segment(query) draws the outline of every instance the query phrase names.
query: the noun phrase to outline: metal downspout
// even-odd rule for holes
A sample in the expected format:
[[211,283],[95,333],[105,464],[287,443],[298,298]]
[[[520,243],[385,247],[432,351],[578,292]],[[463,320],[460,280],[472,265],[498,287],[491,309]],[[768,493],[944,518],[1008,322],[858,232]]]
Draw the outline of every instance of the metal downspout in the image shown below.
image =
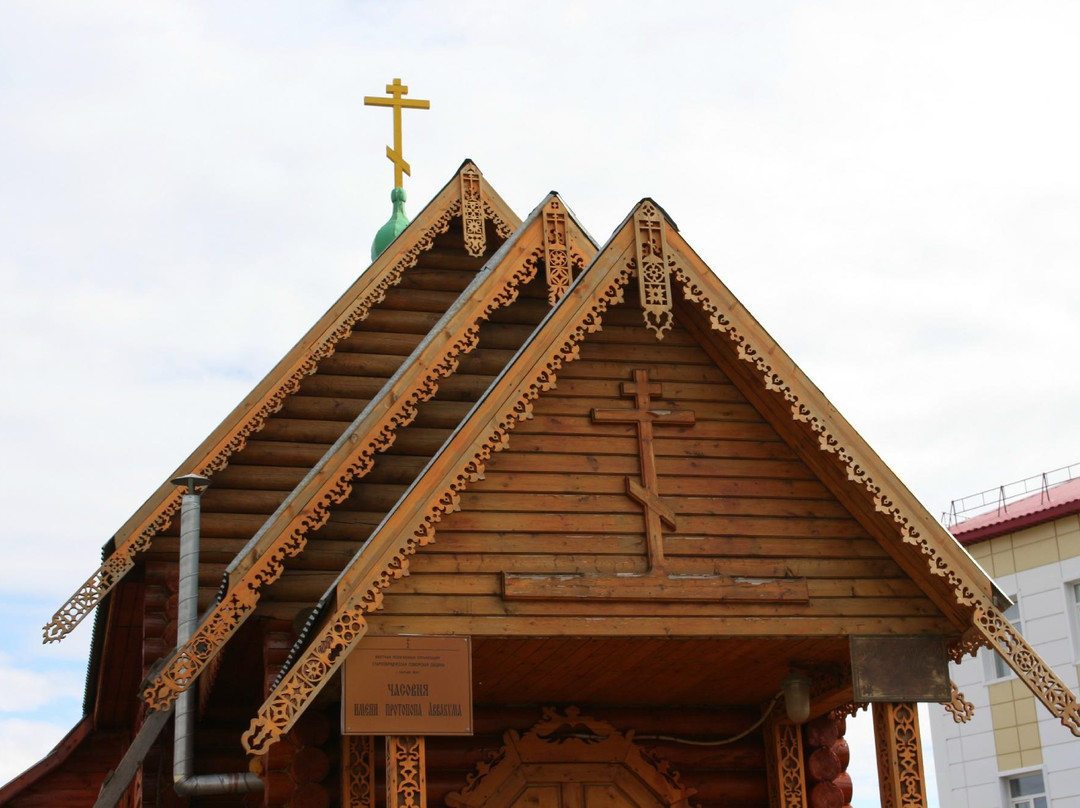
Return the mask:
[[[194,775],[194,753],[195,689],[190,687],[180,694],[175,705],[175,725],[173,777],[175,790],[179,796],[196,796],[254,792],[263,790],[262,778],[249,772]],[[172,483],[188,489],[182,498],[181,512],[177,634],[177,647],[181,648],[189,640],[197,625],[198,615],[198,588],[201,493],[210,484],[208,478],[195,474],[174,478]]]

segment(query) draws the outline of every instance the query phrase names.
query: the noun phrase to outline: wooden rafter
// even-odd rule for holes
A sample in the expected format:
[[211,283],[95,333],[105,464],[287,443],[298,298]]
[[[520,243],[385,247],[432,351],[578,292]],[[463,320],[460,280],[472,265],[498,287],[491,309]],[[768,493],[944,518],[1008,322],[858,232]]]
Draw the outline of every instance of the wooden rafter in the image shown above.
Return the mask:
[[[257,537],[233,563],[228,591],[201,623],[189,641],[175,653],[143,692],[149,708],[165,709],[201,673],[256,608],[264,587],[279,579],[288,561],[302,552],[311,533],[327,521],[333,506],[347,499],[355,484],[373,468],[377,456],[392,445],[399,430],[413,421],[419,405],[435,396],[441,381],[455,372],[461,357],[476,348],[481,326],[495,311],[515,301],[521,289],[537,275],[543,250],[543,224],[550,209],[564,210],[557,197],[551,196],[533,214],[482,272],[432,332],[437,335],[421,344],[396,376],[366,408],[325,457],[290,496],[286,505],[258,532]],[[571,235],[570,251],[581,262],[596,249],[573,221],[566,228]]]
[[[249,437],[260,430],[267,420],[317,367],[369,312],[433,244],[436,237],[448,229],[450,221],[462,211],[462,182],[455,176],[412,223],[395,245],[372,264],[307,334],[184,462],[166,480],[191,472],[210,477],[227,466],[232,456],[245,446]],[[134,565],[137,555],[149,548],[153,538],[168,528],[180,507],[180,489],[165,482],[114,536],[115,549],[43,628],[44,643],[59,641],[69,634]],[[497,232],[505,238],[520,225],[520,220],[485,183],[479,203],[485,217],[492,221]],[[480,194],[479,170],[469,161],[458,172],[474,174],[476,192]]]

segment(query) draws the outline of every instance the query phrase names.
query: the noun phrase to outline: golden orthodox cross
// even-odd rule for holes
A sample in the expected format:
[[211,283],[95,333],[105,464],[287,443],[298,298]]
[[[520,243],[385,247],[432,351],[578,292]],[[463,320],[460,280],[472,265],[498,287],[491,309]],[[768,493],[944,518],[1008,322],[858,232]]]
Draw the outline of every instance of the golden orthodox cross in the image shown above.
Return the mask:
[[620,384],[621,395],[635,398],[635,409],[592,409],[592,420],[597,423],[636,423],[641,473],[641,484],[628,475],[626,479],[627,494],[645,509],[649,571],[663,571],[664,565],[662,522],[672,529],[676,528],[675,513],[660,499],[654,447],[653,424],[694,425],[695,413],[689,410],[674,411],[651,408],[650,401],[651,397],[662,395],[662,384],[649,381],[647,369],[633,370],[633,381]]
[[392,84],[386,86],[386,91],[392,98],[370,97],[364,97],[364,104],[374,106],[385,106],[393,108],[394,141],[394,148],[387,146],[387,156],[394,165],[395,175],[395,187],[403,187],[403,174],[411,175],[410,165],[402,157],[402,119],[401,112],[403,108],[430,109],[430,104],[429,100],[407,99],[403,98],[408,92],[408,87],[402,84],[400,78],[394,78]]

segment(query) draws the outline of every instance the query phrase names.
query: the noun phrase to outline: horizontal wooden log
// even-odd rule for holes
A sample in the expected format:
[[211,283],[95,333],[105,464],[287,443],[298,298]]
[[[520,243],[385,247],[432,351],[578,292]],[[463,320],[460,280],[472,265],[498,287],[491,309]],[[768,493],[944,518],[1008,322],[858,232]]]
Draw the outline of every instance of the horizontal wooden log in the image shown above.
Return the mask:
[[459,296],[457,292],[432,290],[404,289],[395,287],[388,290],[384,299],[379,305],[380,309],[387,311],[427,312],[442,314],[446,312]]
[[244,490],[210,487],[202,496],[202,512],[236,513],[269,515],[280,505],[286,495],[285,491]]
[[335,347],[335,352],[393,355],[404,357],[409,355],[420,343],[424,339],[424,335],[419,334],[384,332],[383,333],[354,331],[350,336],[343,340],[339,341]]
[[929,600],[853,598],[803,600],[796,585],[789,600],[783,600],[781,592],[751,600],[752,591],[736,592],[746,596],[738,599],[723,591],[710,598],[706,584],[690,585],[690,592],[680,592],[680,587],[674,583],[664,591],[664,595],[642,603],[641,596],[623,581],[623,586],[597,584],[593,589],[594,597],[589,598],[587,592],[567,587],[565,597],[559,598],[559,589],[550,583],[546,599],[538,584],[533,588],[524,587],[519,579],[506,597],[461,595],[385,595],[384,607],[385,614],[404,615],[515,617],[545,616],[620,617],[650,616],[697,617],[743,615],[749,617],[785,620],[791,617],[932,618],[940,614]]
[[[424,551],[413,557],[409,565],[413,573],[429,572],[433,573],[464,572],[474,573],[497,572],[556,573],[594,572],[644,574],[646,561],[643,555],[603,556],[570,554],[544,555],[488,553],[482,554],[435,554]],[[669,572],[681,574],[724,574],[737,576],[774,578],[795,575],[808,578],[855,579],[900,578],[903,574],[893,561],[885,559],[800,559],[797,565],[779,559],[740,558],[722,559],[684,557],[670,560]]]
[[950,621],[940,618],[853,617],[790,617],[784,620],[767,617],[612,617],[601,619],[583,616],[539,616],[517,617],[477,616],[405,616],[377,613],[369,616],[369,636],[390,636],[402,634],[471,634],[477,636],[550,636],[554,637],[595,636],[663,636],[676,637],[714,636],[791,636],[824,637],[851,634],[944,634],[951,630]]
[[377,332],[409,333],[421,335],[426,335],[438,321],[441,316],[441,312],[386,310],[377,307],[370,311],[368,315],[354,330],[354,334]]
[[379,377],[368,377],[331,374],[324,372],[318,372],[306,378],[301,384],[299,394],[315,396],[339,396],[347,398],[359,398],[370,399],[378,395],[386,383],[386,379]]
[[[698,420],[693,426],[667,426],[662,424],[655,428],[657,439],[689,441],[717,440],[750,442],[745,436],[745,425],[751,425],[766,447],[767,456],[795,459],[795,455],[786,445],[776,439],[775,433],[756,417],[756,413],[746,405],[730,404],[723,406],[725,413],[717,412],[717,420]],[[564,436],[621,437],[636,442],[636,428],[633,424],[610,423],[595,423],[588,417],[581,415],[562,416],[538,414],[522,425],[515,435],[550,436],[556,445]],[[721,447],[712,454],[724,455]],[[581,449],[581,453],[588,453],[589,449]],[[743,447],[740,452],[744,453],[748,450]]]
[[[437,259],[429,253],[424,256],[423,264],[406,271],[402,276],[398,284],[398,288],[444,291],[460,293],[476,276],[476,269],[459,269],[461,262],[460,254],[448,254],[445,259]],[[443,260],[450,263],[450,267],[442,268],[435,265]],[[470,259],[474,264],[477,259]]]
[[319,370],[334,375],[352,375],[387,379],[394,374],[402,364],[404,356],[363,353],[337,352],[321,361]]
[[[415,594],[456,595],[485,595],[496,596],[501,593],[501,576],[497,573],[471,574],[423,573],[414,572],[410,575],[394,583],[393,591],[396,595]],[[893,599],[921,599],[925,596],[914,583],[905,578],[858,580],[823,578],[808,578],[807,583],[810,598],[855,598],[859,597]]]
[[[622,490],[610,494],[560,493],[556,494],[534,493],[488,493],[486,484],[482,483],[461,495],[460,508],[464,511],[519,513],[616,513],[636,511],[641,507],[627,497],[624,476]],[[695,515],[749,516],[841,519],[850,517],[847,511],[835,500],[804,500],[780,498],[688,497],[672,496],[661,491],[664,503],[678,515]]]
[[[702,382],[675,378],[663,382],[663,393],[657,400],[663,404],[677,402],[680,407],[693,407],[700,403],[744,403],[747,399],[734,384],[714,380]],[[542,395],[538,406],[543,407],[547,397],[558,398],[601,398],[609,401],[618,393],[622,378],[606,380],[560,376],[552,390]]]
[[[679,496],[703,496],[719,498],[763,498],[835,501],[826,488],[817,481],[807,480],[747,479],[713,479],[698,477],[679,477],[667,476],[659,479],[660,494],[664,497]],[[491,492],[527,494],[551,493],[560,494],[611,494],[626,495],[626,474],[596,474],[564,472],[521,472],[503,471],[492,468],[486,472],[484,480],[471,486],[465,495],[484,494]]]
[[806,768],[807,774],[813,782],[831,781],[841,773],[842,769],[840,759],[830,747],[819,747],[812,752],[807,760]]
[[[770,460],[751,460],[699,457],[687,457],[680,453],[675,456],[657,456],[656,463],[662,486],[664,477],[707,477],[717,479],[736,479],[751,478],[817,482],[810,471],[799,463]],[[636,475],[640,473],[639,461],[635,454],[607,455],[590,454],[586,455],[578,454],[572,463],[565,454],[536,454],[516,450],[520,436],[511,436],[511,450],[498,453],[487,463],[487,472],[565,472],[569,468],[578,473],[594,472],[599,474]],[[563,441],[567,448],[579,441]]]
[[665,384],[669,381],[722,384],[728,384],[729,378],[713,364],[681,364],[666,362],[637,362],[629,355],[624,362],[603,360],[587,361],[590,344],[587,340],[582,347],[582,359],[565,365],[560,372],[560,379],[576,379],[629,381],[633,370],[644,369],[649,372],[650,382],[656,382],[663,385],[661,397],[678,398]]
[[[559,512],[524,514],[462,510],[443,519],[444,530],[474,532],[504,532],[524,528],[539,532],[557,532],[619,534],[631,534],[643,530],[641,513],[587,513]],[[705,536],[781,536],[851,538],[866,536],[865,530],[854,519],[747,516],[703,516],[679,514],[677,518],[679,533]]]
[[[572,553],[602,555],[627,555],[643,552],[644,532],[624,534],[588,534],[572,532],[537,533],[520,531],[472,532],[451,530],[438,531],[435,543],[425,548],[424,554],[497,553],[553,554]],[[854,558],[885,559],[889,557],[875,541],[861,538],[717,537],[685,536],[676,534],[664,537],[665,554],[669,556],[758,557],[786,558],[797,557],[850,559]]]
[[[804,579],[763,579],[743,580],[722,576],[678,576],[657,574],[638,577],[598,575],[542,576],[523,574],[504,574],[501,610],[513,614],[511,606],[502,602],[510,600],[539,601],[560,600],[558,604],[547,604],[547,611],[566,606],[562,600],[605,600],[604,609],[616,601],[630,601],[649,604],[648,610],[653,610],[656,605],[669,602],[765,603],[806,603],[810,599]],[[546,604],[530,604],[522,608],[522,613],[533,613]],[[472,614],[478,598],[467,598]],[[445,603],[460,602],[463,598],[446,598]],[[636,605],[631,609],[642,610],[642,606]],[[407,602],[415,603],[418,597]],[[441,609],[435,613],[447,613]]]

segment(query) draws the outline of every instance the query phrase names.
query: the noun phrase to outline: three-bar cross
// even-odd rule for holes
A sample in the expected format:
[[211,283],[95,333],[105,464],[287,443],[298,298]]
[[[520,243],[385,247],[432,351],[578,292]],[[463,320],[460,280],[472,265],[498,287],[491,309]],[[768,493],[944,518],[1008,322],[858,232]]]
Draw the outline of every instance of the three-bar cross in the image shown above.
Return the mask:
[[647,369],[633,370],[633,382],[623,382],[620,387],[621,395],[635,398],[635,409],[592,409],[592,420],[597,423],[636,423],[641,472],[641,484],[630,477],[626,477],[627,494],[645,509],[649,572],[664,570],[662,522],[672,529],[676,528],[675,513],[660,499],[654,447],[653,424],[693,425],[695,421],[694,412],[689,410],[674,411],[650,408],[650,398],[662,395],[662,384],[649,381]]
[[394,143],[393,148],[387,146],[387,156],[394,165],[395,173],[395,187],[403,187],[403,173],[411,175],[410,165],[402,157],[402,123],[401,110],[405,108],[430,109],[430,104],[429,100],[407,99],[402,97],[408,93],[408,87],[402,84],[400,78],[395,78],[392,84],[386,86],[386,91],[392,98],[364,97],[364,105],[393,107]]

